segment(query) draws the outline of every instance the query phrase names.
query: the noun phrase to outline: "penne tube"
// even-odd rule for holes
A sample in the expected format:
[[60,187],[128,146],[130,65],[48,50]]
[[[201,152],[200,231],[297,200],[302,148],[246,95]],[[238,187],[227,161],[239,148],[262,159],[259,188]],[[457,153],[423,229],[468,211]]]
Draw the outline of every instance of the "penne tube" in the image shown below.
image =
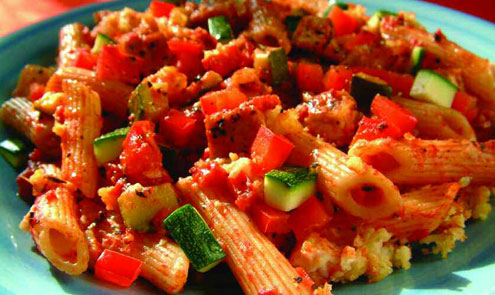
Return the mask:
[[75,275],[80,274],[85,271],[88,267],[89,256],[88,247],[85,236],[79,225],[79,220],[76,209],[75,196],[66,187],[61,186],[57,188],[49,191],[37,198],[29,213],[27,214],[20,227],[24,230],[29,230],[40,252],[58,269],[69,274]]
[[59,67],[63,67],[70,66],[74,64],[76,58],[75,51],[80,48],[87,49],[91,48],[88,42],[90,38],[90,29],[79,23],[74,23],[72,24],[68,24],[64,26],[60,29],[59,36],[59,58],[58,63]]
[[262,291],[268,291],[272,290],[285,295],[295,295],[312,294],[311,288],[296,281],[300,276],[288,261],[266,237],[253,224],[246,214],[228,202],[229,195],[225,197],[225,193],[201,187],[190,177],[179,180],[178,187],[198,210],[212,229],[213,233],[223,247],[227,254],[226,261],[246,295],[258,295]]
[[16,88],[13,93],[13,96],[28,97],[30,93],[30,87],[33,83],[37,83],[43,85],[45,85],[49,79],[51,75],[55,72],[55,68],[51,67],[43,67],[38,65],[28,64],[23,69],[20,75]]
[[60,142],[58,137],[51,131],[54,124],[53,118],[42,114],[33,108],[33,103],[27,99],[22,97],[16,97],[10,99],[3,104],[0,110],[0,115],[3,122],[23,135],[45,154],[52,157],[60,157]]
[[64,80],[74,80],[86,84],[99,94],[103,110],[114,114],[120,118],[126,118],[127,112],[128,101],[131,93],[134,89],[130,86],[118,81],[103,81],[98,79],[94,71],[73,67],[64,67],[57,70],[48,81],[46,89],[47,91],[58,92],[62,92],[62,84]]
[[285,26],[282,22],[278,14],[281,7],[277,7],[272,3],[261,0],[249,0],[248,5],[249,9],[252,14],[252,19],[249,25],[248,31],[250,36],[258,43],[266,46],[275,47],[283,47],[286,53],[290,52],[291,44]]
[[57,116],[57,124],[54,128],[54,132],[61,137],[62,161],[61,175],[62,179],[72,182],[82,192],[84,196],[91,198],[96,195],[98,175],[98,170],[93,149],[93,143],[96,138],[100,136],[101,124],[101,111],[100,102],[98,94],[83,84],[72,81],[65,81],[62,87],[67,99],[64,103],[64,111],[62,116]]
[[288,138],[295,146],[289,161],[295,164],[306,166],[312,165],[317,167],[319,191],[324,192],[338,205],[352,215],[366,219],[374,219],[387,217],[402,209],[402,200],[398,190],[391,181],[372,167],[363,162],[357,157],[350,157],[332,145],[319,138],[313,136],[304,130],[292,111],[287,111],[268,121],[268,126],[277,133],[281,134]]
[[349,151],[349,155],[360,157],[363,161],[376,168],[396,184],[413,185],[436,184],[458,181],[463,177],[470,177],[473,184],[493,184],[495,180],[495,140],[480,144],[466,140],[438,140],[406,139],[398,141],[388,138],[370,141],[360,140],[354,144]]
[[400,215],[389,219],[376,220],[369,223],[369,225],[375,228],[384,228],[396,237],[400,239],[405,239],[409,242],[417,241],[425,237],[439,227],[447,216],[452,205],[461,187],[460,183],[447,183],[434,186],[430,185],[417,189],[413,190],[402,195],[404,202],[404,210]]
[[440,106],[425,102],[402,98],[397,97],[392,99],[407,109],[411,111],[418,121],[416,128],[419,132],[419,137],[426,139],[466,139],[474,141],[476,140],[476,135],[472,127],[464,115],[453,109]]

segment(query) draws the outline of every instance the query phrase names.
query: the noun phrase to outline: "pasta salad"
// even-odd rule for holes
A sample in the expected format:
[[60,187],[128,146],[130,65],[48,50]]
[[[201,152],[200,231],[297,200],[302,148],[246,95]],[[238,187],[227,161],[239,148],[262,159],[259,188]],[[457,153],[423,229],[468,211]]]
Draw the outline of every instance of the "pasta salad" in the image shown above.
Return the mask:
[[93,28],[75,22],[61,27],[55,66],[25,65],[12,96],[0,107],[0,118],[15,133],[0,143],[0,155],[20,172],[16,180],[20,197],[32,205],[19,226],[31,235],[38,251],[58,270],[73,275],[91,271],[98,279],[128,288],[140,276],[168,294],[181,293],[192,271],[206,273],[225,261],[246,295],[332,294],[332,283],[348,283],[364,276],[371,283],[385,279],[395,269],[410,269],[412,255],[431,254],[446,258],[457,242],[466,240],[465,223],[471,219],[486,219],[492,210],[490,199],[495,192],[495,66],[451,41],[439,30],[430,34],[410,12],[380,10],[368,16],[363,5],[328,1],[271,0],[152,1],[144,13],[129,9],[95,12]]

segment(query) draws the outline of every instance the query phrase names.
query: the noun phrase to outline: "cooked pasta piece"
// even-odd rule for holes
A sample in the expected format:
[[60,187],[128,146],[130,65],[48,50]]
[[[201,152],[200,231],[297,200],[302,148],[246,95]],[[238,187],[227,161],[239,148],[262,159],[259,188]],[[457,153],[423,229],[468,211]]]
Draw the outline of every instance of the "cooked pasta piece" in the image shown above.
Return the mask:
[[51,75],[55,72],[55,68],[51,67],[43,67],[38,65],[28,64],[23,69],[20,75],[16,88],[13,93],[13,96],[28,97],[30,93],[30,87],[33,83],[37,83],[41,85],[45,85],[49,79]]
[[404,209],[399,216],[389,219],[375,220],[368,224],[376,228],[384,228],[396,237],[400,239],[405,239],[410,242],[419,240],[425,237],[436,229],[446,217],[461,187],[460,183],[445,183],[445,184],[434,186],[429,185],[418,189],[413,190],[402,195],[404,202]]
[[449,139],[454,138],[461,139],[476,140],[476,135],[472,127],[464,115],[453,109],[440,106],[425,102],[398,97],[393,99],[393,101],[398,103],[412,112],[418,121],[416,128],[419,132],[419,137],[427,139]]
[[76,208],[75,198],[72,192],[63,185],[57,188],[49,191],[37,198],[33,206],[20,225],[21,229],[31,232],[34,241],[41,252],[56,268],[69,274],[75,275],[80,274],[88,268],[89,255],[88,250],[88,246],[84,234],[80,228]]
[[252,15],[252,19],[250,23],[247,31],[252,38],[258,43],[267,46],[284,48],[286,53],[290,52],[291,47],[291,43],[284,25],[279,15],[281,7],[262,0],[249,0],[248,3],[249,9]]
[[396,184],[422,185],[427,184],[438,184],[447,182],[458,181],[463,177],[471,177],[471,184],[490,184],[495,182],[495,140],[480,144],[466,140],[425,140],[412,138],[401,140],[394,140],[389,138],[370,141],[360,140],[349,149],[349,155],[359,157],[365,162],[376,168]]
[[[401,40],[410,44],[412,41],[416,44],[425,48],[427,53],[437,57],[440,63],[439,68],[462,68],[462,75],[464,80],[464,84],[468,92],[472,93],[479,97],[484,106],[491,108],[495,107],[495,74],[489,60],[480,57],[466,50],[442,36],[439,38],[435,38],[425,30],[408,25],[387,25],[391,22],[381,22],[381,29],[382,37],[386,40]],[[397,24],[404,24],[404,22],[397,22]]]
[[49,156],[56,157],[60,156],[60,145],[59,138],[55,136],[52,130],[54,123],[53,118],[42,114],[33,108],[33,103],[27,99],[22,97],[16,97],[10,99],[3,104],[0,110],[0,115],[2,119],[3,123],[13,128],[27,138],[38,148],[45,154]]
[[229,197],[223,192],[201,187],[190,177],[178,181],[178,187],[182,192],[196,207],[212,229],[215,236],[223,246],[227,254],[227,262],[246,295],[258,295],[262,291],[276,290],[280,294],[288,295],[293,294],[312,294],[311,288],[299,283],[295,279],[300,276],[287,260],[267,238],[255,227],[246,214],[228,202]]
[[127,114],[127,106],[130,95],[134,89],[130,86],[118,81],[103,81],[96,78],[96,73],[92,71],[74,67],[64,67],[58,69],[49,80],[47,84],[46,91],[58,92],[62,92],[62,82],[65,80],[74,80],[86,84],[99,94],[101,100],[102,110],[112,113],[121,118],[126,118]]
[[304,130],[292,111],[289,110],[268,121],[268,125],[277,133],[284,135],[294,144],[295,148],[289,160],[297,164],[305,166],[316,164],[318,175],[318,184],[321,192],[325,192],[338,205],[352,215],[367,219],[371,219],[387,217],[402,209],[402,201],[399,192],[392,182],[370,166],[364,163],[357,157],[350,157],[332,145],[310,134]]
[[97,188],[97,182],[98,170],[94,154],[93,147],[94,139],[100,136],[101,124],[101,108],[98,94],[83,84],[72,81],[65,81],[62,86],[66,99],[62,116],[57,116],[57,124],[54,128],[54,132],[61,137],[62,159],[62,178],[73,183],[85,196],[91,198],[95,196]]
[[59,36],[59,59],[58,63],[59,67],[64,67],[73,65],[76,57],[75,52],[77,48],[90,49],[90,45],[87,43],[90,39],[90,29],[79,23],[74,23],[72,24],[68,24],[64,26],[60,29]]

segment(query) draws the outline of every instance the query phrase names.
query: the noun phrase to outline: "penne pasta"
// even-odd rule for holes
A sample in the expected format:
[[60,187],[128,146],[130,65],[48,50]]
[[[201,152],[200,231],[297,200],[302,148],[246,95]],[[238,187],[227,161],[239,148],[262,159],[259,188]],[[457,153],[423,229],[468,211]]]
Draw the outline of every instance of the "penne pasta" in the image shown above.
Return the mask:
[[37,198],[29,213],[26,216],[20,226],[22,230],[29,230],[40,252],[58,269],[69,274],[75,275],[80,274],[85,271],[88,267],[89,256],[88,247],[84,234],[80,228],[76,209],[75,198],[72,192],[63,185],[57,188],[49,191]]
[[312,294],[312,289],[295,281],[300,276],[287,260],[267,238],[254,226],[245,213],[233,206],[227,201],[228,197],[222,192],[210,190],[199,186],[189,177],[178,181],[178,187],[182,192],[195,206],[212,229],[215,236],[220,242],[227,254],[227,263],[236,277],[246,295],[258,295],[262,291],[276,290],[280,294],[299,294]]
[[51,75],[55,72],[55,68],[51,67],[43,67],[38,65],[28,64],[23,69],[20,75],[16,88],[13,93],[13,96],[28,97],[30,93],[30,87],[33,83],[37,83],[41,85],[45,85],[49,79]]
[[389,138],[370,141],[360,140],[349,149],[349,155],[359,157],[365,162],[376,168],[396,184],[412,185],[435,184],[458,181],[463,177],[470,177],[473,184],[489,184],[495,182],[495,140],[480,144],[465,140],[425,140],[412,138],[398,141]]
[[130,95],[134,89],[131,87],[119,81],[103,81],[96,78],[96,74],[94,71],[73,67],[64,67],[57,70],[49,80],[47,84],[47,91],[58,92],[62,92],[62,84],[64,80],[74,80],[86,84],[93,90],[99,94],[102,108],[103,110],[114,114],[120,118],[125,118],[127,115],[127,106]]
[[419,137],[426,139],[461,139],[476,140],[476,135],[472,127],[464,115],[453,109],[440,106],[425,102],[397,97],[392,99],[407,109],[411,111],[418,121],[416,128],[419,132]]
[[267,46],[284,48],[286,53],[290,52],[291,47],[291,43],[284,25],[279,17],[276,11],[281,9],[281,7],[277,7],[272,3],[259,0],[249,0],[248,3],[249,9],[252,14],[252,19],[249,25],[248,32],[251,37],[258,43]]
[[376,220],[369,223],[369,225],[375,228],[384,228],[396,237],[400,239],[405,239],[410,242],[420,240],[438,228],[448,214],[451,207],[461,187],[460,183],[445,183],[445,184],[434,186],[429,185],[418,189],[413,190],[402,195],[404,202],[404,209],[399,216],[388,219]]
[[0,110],[0,115],[4,123],[23,135],[45,154],[52,157],[60,157],[60,145],[59,138],[51,131],[54,124],[53,118],[42,114],[33,108],[33,103],[27,99],[22,97],[16,97],[10,99],[3,104]]
[[65,81],[62,87],[64,92],[67,97],[64,106],[63,116],[58,116],[57,120],[57,124],[54,128],[54,132],[61,137],[62,161],[62,170],[61,175],[63,179],[71,182],[87,197],[91,198],[96,195],[97,185],[98,170],[93,150],[93,145],[94,139],[100,136],[101,124],[101,111],[100,102],[98,94],[83,84],[71,81]]
[[318,185],[321,191],[327,193],[335,203],[352,215],[366,219],[385,218],[402,209],[402,201],[399,192],[392,182],[379,172],[356,157],[350,157],[332,145],[318,138],[311,135],[303,129],[299,122],[291,111],[287,111],[268,121],[268,126],[276,132],[285,136],[296,146],[289,161],[304,166],[316,164],[318,175]]
[[59,58],[58,63],[59,67],[63,67],[70,66],[74,64],[76,58],[75,51],[81,48],[86,49],[90,49],[88,42],[90,38],[90,29],[79,23],[74,23],[72,24],[68,24],[64,26],[60,29],[59,36]]

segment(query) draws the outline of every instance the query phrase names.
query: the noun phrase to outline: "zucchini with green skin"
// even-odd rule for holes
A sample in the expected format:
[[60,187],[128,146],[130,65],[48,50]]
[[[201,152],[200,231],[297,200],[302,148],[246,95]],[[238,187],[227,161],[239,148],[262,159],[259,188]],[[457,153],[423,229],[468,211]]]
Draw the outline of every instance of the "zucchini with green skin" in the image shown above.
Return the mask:
[[414,76],[421,69],[424,58],[425,52],[426,51],[424,47],[416,46],[415,46],[412,51],[411,56],[411,72]]
[[150,223],[157,213],[163,210],[171,212],[178,207],[178,198],[172,183],[167,183],[150,187],[143,187],[138,183],[128,187],[119,197],[117,200],[125,226],[137,231],[144,232],[148,231],[150,228]]
[[122,145],[128,132],[131,127],[124,127],[105,134],[94,140],[94,145],[93,143],[95,157],[98,165],[100,165],[116,160],[119,156],[122,150]]
[[208,27],[210,35],[214,37],[217,40],[222,43],[227,42],[233,39],[233,35],[231,27],[226,17],[224,16],[217,16],[208,19]]
[[410,96],[416,99],[428,102],[449,108],[452,106],[453,101],[458,89],[454,84],[434,71],[426,69],[421,69],[417,74],[410,92]]
[[269,60],[272,82],[272,84],[277,87],[281,85],[286,81],[290,79],[288,64],[288,59],[286,54],[284,48],[279,47],[269,52],[268,57],[268,62]]
[[218,242],[213,235],[209,227],[195,208],[188,204],[176,210],[168,217],[164,221],[164,226],[169,230],[172,237],[179,245],[183,250],[195,269],[200,272],[206,272],[215,266],[225,258],[226,254]]
[[284,211],[290,211],[296,208],[316,193],[316,181],[317,175],[308,168],[300,167],[286,167],[279,169],[274,169],[265,174],[264,183],[264,189],[265,203],[276,209]]
[[357,73],[352,76],[350,91],[351,96],[355,99],[358,104],[359,109],[365,113],[369,113],[371,103],[375,96],[378,94],[388,97],[392,95],[393,90],[391,86],[386,84],[383,80],[363,73]]
[[168,97],[166,93],[163,93],[156,89],[154,89],[154,83],[150,82],[148,78],[141,82],[132,93],[129,100],[128,106],[129,112],[133,121],[145,119],[154,121],[160,119],[163,114],[167,111],[169,107],[168,102]]
[[16,169],[23,167],[26,163],[28,159],[28,149],[26,145],[22,140],[16,139],[4,139],[0,144],[0,154],[10,165]]
[[96,37],[95,42],[91,51],[91,53],[95,54],[99,53],[104,46],[107,45],[117,44],[117,42],[115,40],[108,36],[102,33],[98,33]]

